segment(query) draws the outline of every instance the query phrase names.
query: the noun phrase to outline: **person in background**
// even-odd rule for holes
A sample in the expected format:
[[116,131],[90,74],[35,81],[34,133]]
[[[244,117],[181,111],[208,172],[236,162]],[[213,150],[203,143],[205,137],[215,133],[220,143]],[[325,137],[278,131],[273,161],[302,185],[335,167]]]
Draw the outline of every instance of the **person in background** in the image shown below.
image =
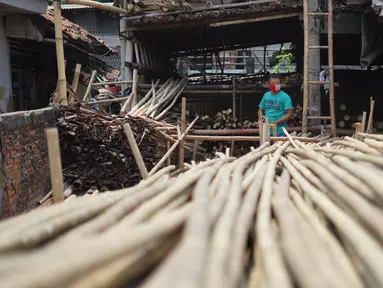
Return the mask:
[[281,90],[281,80],[279,75],[271,75],[268,82],[270,91],[266,92],[263,97],[259,105],[258,118],[261,119],[264,115],[268,118],[270,125],[277,125],[277,135],[273,135],[273,129],[270,129],[270,136],[276,136],[281,137],[286,136],[281,128],[285,126],[286,130],[288,126],[287,122],[292,118],[293,113],[292,106],[292,102],[290,96],[286,93]]

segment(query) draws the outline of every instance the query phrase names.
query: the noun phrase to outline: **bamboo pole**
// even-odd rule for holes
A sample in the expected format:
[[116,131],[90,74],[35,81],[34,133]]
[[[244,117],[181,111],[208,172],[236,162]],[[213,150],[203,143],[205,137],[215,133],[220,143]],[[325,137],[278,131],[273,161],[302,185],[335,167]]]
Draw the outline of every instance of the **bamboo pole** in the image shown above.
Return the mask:
[[[210,141],[261,141],[261,137],[259,136],[232,136],[228,135],[222,136],[218,136],[198,135],[187,135],[184,140],[189,140]],[[313,142],[318,143],[322,141],[326,140],[330,137],[327,136],[322,138],[318,138],[300,137],[290,136],[293,138],[291,139],[296,139],[301,141],[304,142]],[[289,141],[288,137],[269,137],[270,141]]]
[[108,5],[94,1],[86,0],[62,0],[62,2],[64,2],[68,4],[75,4],[92,7],[98,9],[115,13],[126,15],[130,14],[129,13],[127,10],[113,6]]
[[373,131],[373,118],[374,108],[375,102],[371,96],[370,101],[370,110],[368,122],[367,127],[367,133],[370,133],[370,135]]
[[54,202],[56,203],[64,201],[63,186],[63,181],[61,161],[59,141],[58,132],[58,128],[47,128],[46,131],[48,151],[51,180],[52,190]]
[[309,63],[309,27],[308,2],[309,1],[305,0],[303,2],[303,9],[304,31],[304,58],[303,62],[304,66],[303,78],[303,104],[302,127],[302,131],[303,133],[307,133],[307,123],[308,109],[309,89],[308,85],[309,75],[308,67]]
[[177,141],[173,143],[172,147],[167,151],[167,152],[155,166],[151,171],[150,170],[149,176],[153,175],[163,164],[171,154],[176,148],[180,142],[181,140],[185,139],[185,138],[187,134],[199,118],[198,115],[193,121],[186,129],[185,131]]
[[133,82],[132,91],[133,95],[132,104],[131,102],[132,107],[136,105],[137,104],[137,100],[138,92],[137,94],[138,80],[138,71],[139,70],[135,69],[133,71]]
[[[120,59],[120,77],[122,81],[126,81],[126,57],[127,41],[126,36],[127,38],[126,27],[126,22],[124,18],[123,19],[124,14],[120,12],[120,23],[119,28],[120,44],[121,48]],[[126,10],[127,8],[127,1],[125,0],[120,0],[120,5],[121,9]],[[123,92],[127,89],[127,85],[122,83],[121,87]]]
[[[181,133],[185,133],[184,132],[186,128],[186,98],[184,97],[182,98],[181,115]],[[185,143],[183,140],[180,142],[179,151],[179,166],[182,167],[184,162]]]
[[148,177],[148,173],[144,162],[135,139],[129,123],[127,123],[124,125],[124,129],[134,156],[141,174],[142,178],[145,179]]
[[[234,75],[233,74],[232,81],[232,100],[233,118],[236,118],[236,76]],[[233,141],[231,141],[231,156],[235,155],[234,154],[234,148],[235,142]]]
[[360,134],[358,133],[361,133],[361,123],[359,122],[357,123],[355,123],[355,134],[354,134],[356,139],[358,139],[358,140],[362,138]]
[[92,85],[95,80],[95,79],[97,75],[97,70],[94,70],[92,73],[86,92],[83,98],[83,101],[85,101],[88,99],[86,98],[91,98]]
[[72,88],[75,93],[77,93],[78,86],[80,74],[81,74],[82,65],[80,64],[76,64],[76,66],[74,76],[72,83]]
[[[368,112],[364,111],[362,117],[361,131],[359,132],[364,133],[366,130],[366,125],[367,113]],[[356,135],[358,135],[357,133]]]
[[329,46],[328,53],[328,58],[329,82],[329,93],[331,124],[332,137],[336,137],[336,119],[335,102],[335,98],[334,93],[335,95],[334,86],[334,74],[333,51],[333,0],[328,0],[328,48]]
[[56,0],[58,1],[54,1],[54,13],[55,31],[56,47],[57,61],[58,71],[59,93],[59,99],[58,104],[65,106],[69,105],[68,104],[67,97],[67,83],[65,69],[64,48],[63,44],[62,25],[61,6],[60,1]]

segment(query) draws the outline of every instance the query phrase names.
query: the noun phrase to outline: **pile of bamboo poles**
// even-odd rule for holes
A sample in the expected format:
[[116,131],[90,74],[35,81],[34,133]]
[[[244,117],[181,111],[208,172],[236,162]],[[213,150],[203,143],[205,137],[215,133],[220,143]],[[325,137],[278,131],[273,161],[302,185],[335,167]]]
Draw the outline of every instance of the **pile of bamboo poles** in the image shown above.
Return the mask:
[[[111,115],[97,113],[84,109],[76,110],[72,108],[61,108],[61,114],[56,125],[59,129],[64,179],[68,184],[65,195],[67,198],[73,194],[81,195],[95,191],[103,192],[128,187],[135,185],[142,179],[123,128],[124,124],[129,123],[132,127],[133,133],[143,157],[144,163],[148,169],[153,168],[168,150],[170,145],[176,142],[179,136],[173,138],[165,134],[169,130],[177,132],[177,127],[166,123],[153,120],[149,118]],[[193,142],[189,141],[185,143],[186,160],[191,160],[193,149]],[[173,153],[170,158],[171,163],[176,163],[178,159],[178,153]]]
[[289,142],[266,143],[240,158],[229,157],[229,151],[218,152],[216,158],[198,163],[187,164],[179,171],[172,165],[148,174],[148,178],[131,188],[79,198],[68,199],[64,202],[36,210],[0,223],[0,279],[3,287],[27,288],[44,287],[163,287],[279,287],[383,287],[381,268],[383,261],[383,179],[383,136],[361,133],[353,137],[331,139],[321,142],[303,142],[291,137]]
[[156,82],[152,81],[152,87],[147,93],[131,110],[127,115],[134,117],[143,117],[143,116],[155,119],[156,120],[161,120],[171,109],[177,101],[185,87],[187,83],[187,79],[168,79],[161,87],[157,89],[159,81]]

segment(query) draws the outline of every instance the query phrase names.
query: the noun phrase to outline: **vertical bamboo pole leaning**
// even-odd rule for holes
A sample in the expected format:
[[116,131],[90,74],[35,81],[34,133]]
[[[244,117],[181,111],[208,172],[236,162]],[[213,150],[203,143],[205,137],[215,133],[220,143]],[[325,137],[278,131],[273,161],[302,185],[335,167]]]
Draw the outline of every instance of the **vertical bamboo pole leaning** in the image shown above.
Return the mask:
[[86,92],[83,98],[83,101],[86,102],[87,100],[87,98],[91,98],[91,94],[93,82],[94,82],[97,75],[97,71],[95,69],[92,73]]
[[[334,75],[333,52],[333,0],[328,0],[328,56],[328,62],[329,68],[328,66],[329,74],[329,93],[331,124],[332,137],[336,137],[336,117],[335,113],[334,80]],[[307,131],[303,132],[307,134]]]
[[365,110],[363,113],[362,120],[361,131],[363,134],[366,130],[366,125],[367,113]]
[[[236,118],[236,77],[237,76],[233,75],[232,82],[232,100],[233,118]],[[231,156],[235,155],[234,154],[234,146],[235,144],[233,139],[231,142]]]
[[78,85],[81,72],[82,66],[81,64],[76,64],[76,67],[74,77],[72,83],[72,88],[75,93],[77,93]]
[[359,122],[357,123],[355,123],[355,139],[360,140],[361,136],[359,134],[361,131],[361,123]]
[[258,127],[260,139],[260,144],[262,145],[264,143],[263,138],[263,119],[261,118],[259,119],[258,120]]
[[148,173],[144,162],[142,156],[140,152],[129,123],[124,124],[124,129],[130,145],[133,155],[135,159],[140,172],[143,179],[145,179],[148,177]]
[[303,106],[302,129],[302,133],[307,133],[307,126],[308,104],[309,93],[308,89],[308,73],[309,51],[309,47],[308,49],[309,43],[309,37],[308,32],[309,34],[308,27],[309,23],[308,14],[308,0],[303,0],[303,7],[304,29],[304,59],[303,92]]
[[133,71],[133,76],[132,93],[133,94],[132,96],[133,98],[131,103],[131,107],[134,107],[137,103],[137,95],[138,79],[138,71],[139,70],[135,69]]
[[368,122],[367,127],[367,131],[365,131],[369,134],[372,134],[373,130],[373,118],[374,106],[375,102],[371,96],[370,101],[370,110]]
[[59,92],[59,104],[66,106],[68,105],[67,96],[67,82],[65,73],[64,50],[63,42],[62,27],[61,5],[59,1],[55,0],[53,4],[54,4],[54,11],[55,33],[56,46],[57,62],[58,70]]
[[58,129],[56,128],[47,128],[46,132],[48,151],[49,162],[52,190],[54,203],[60,202],[64,201],[63,186],[63,181],[61,161],[60,148],[59,144]]
[[[181,117],[181,134],[185,132],[186,126],[186,97],[184,97],[182,98]],[[184,147],[185,142],[186,141],[182,140],[179,147],[179,166],[182,167],[184,163],[184,157],[185,145]]]

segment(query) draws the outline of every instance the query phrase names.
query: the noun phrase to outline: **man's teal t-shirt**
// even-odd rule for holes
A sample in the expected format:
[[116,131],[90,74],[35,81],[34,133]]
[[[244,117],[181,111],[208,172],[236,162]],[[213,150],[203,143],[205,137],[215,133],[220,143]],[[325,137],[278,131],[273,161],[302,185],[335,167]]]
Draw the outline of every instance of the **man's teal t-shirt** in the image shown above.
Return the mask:
[[[277,94],[273,94],[269,91],[264,94],[262,99],[258,107],[265,111],[265,115],[268,119],[270,123],[280,119],[284,117],[286,113],[286,110],[292,109],[292,104],[290,96],[284,92],[280,90]],[[282,127],[288,128],[287,123],[282,123],[277,126],[277,131],[278,135],[283,134]],[[274,132],[270,131],[271,135]]]

